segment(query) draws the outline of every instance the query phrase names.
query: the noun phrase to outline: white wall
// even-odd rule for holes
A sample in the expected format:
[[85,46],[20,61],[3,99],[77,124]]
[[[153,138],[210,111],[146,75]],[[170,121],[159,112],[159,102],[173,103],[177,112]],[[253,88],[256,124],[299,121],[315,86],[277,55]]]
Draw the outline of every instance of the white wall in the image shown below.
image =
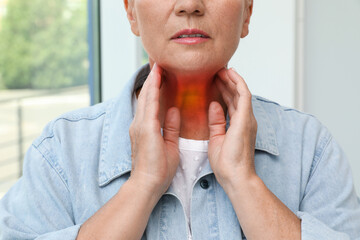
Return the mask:
[[254,3],[253,15],[250,24],[250,34],[245,38],[240,41],[239,48],[228,65],[233,66],[243,76],[253,94],[262,96],[278,102],[280,104],[293,107],[295,103],[294,101],[295,65],[295,0],[255,0]]
[[346,0],[342,1],[332,0],[306,0],[306,6],[305,27],[306,31],[305,46],[305,110],[315,115],[328,127],[345,151],[351,163],[354,177],[358,194],[360,194],[360,157],[358,151],[360,147],[360,30],[360,0]]
[[102,101],[117,96],[120,92],[126,82],[132,75],[134,73],[138,66],[137,50],[138,46],[136,38],[131,32],[122,0],[106,0],[101,2],[101,62],[102,94]]

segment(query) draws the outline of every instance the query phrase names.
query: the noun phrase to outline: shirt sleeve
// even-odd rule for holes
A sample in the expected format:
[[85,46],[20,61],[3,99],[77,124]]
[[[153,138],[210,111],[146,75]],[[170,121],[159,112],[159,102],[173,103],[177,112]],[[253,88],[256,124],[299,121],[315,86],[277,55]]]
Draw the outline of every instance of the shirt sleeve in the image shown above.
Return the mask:
[[337,240],[360,239],[360,201],[355,190],[350,166],[343,151],[331,136],[320,155],[314,161],[308,182],[306,186],[304,196],[300,205],[300,211],[296,214],[301,220],[301,234],[303,240],[316,240],[320,239]]
[[45,159],[35,146],[31,146],[25,157],[23,175],[19,180],[0,201],[0,239],[19,239],[61,239],[65,240],[76,239],[80,226],[74,223],[70,194],[65,181],[61,177],[51,164]]

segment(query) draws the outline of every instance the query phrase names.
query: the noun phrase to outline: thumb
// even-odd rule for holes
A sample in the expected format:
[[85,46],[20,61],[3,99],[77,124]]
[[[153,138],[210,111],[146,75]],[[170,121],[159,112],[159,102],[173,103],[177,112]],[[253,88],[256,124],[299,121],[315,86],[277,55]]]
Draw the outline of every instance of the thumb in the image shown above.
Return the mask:
[[208,116],[209,120],[210,142],[218,138],[219,137],[224,137],[226,132],[226,121],[225,117],[224,112],[221,106],[218,102],[211,102],[210,106],[209,107],[209,112]]
[[164,126],[163,131],[163,135],[166,145],[174,145],[177,150],[178,146],[178,141],[180,130],[180,114],[179,109],[175,108],[177,107],[171,107],[167,112],[165,118]]

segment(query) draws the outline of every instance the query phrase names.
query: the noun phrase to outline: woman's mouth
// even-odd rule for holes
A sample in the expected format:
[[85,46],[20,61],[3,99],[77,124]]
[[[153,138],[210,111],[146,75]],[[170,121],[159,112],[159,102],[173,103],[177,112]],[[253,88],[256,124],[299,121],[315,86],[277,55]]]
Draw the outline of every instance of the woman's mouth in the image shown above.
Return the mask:
[[181,35],[176,38],[190,38],[188,37],[192,38],[196,37],[207,38],[205,36],[201,34],[197,34],[187,35],[183,34],[185,35]]
[[205,32],[201,30],[197,29],[185,29],[176,33],[171,39],[173,41],[180,44],[190,45],[202,43],[207,41],[210,39],[209,35]]

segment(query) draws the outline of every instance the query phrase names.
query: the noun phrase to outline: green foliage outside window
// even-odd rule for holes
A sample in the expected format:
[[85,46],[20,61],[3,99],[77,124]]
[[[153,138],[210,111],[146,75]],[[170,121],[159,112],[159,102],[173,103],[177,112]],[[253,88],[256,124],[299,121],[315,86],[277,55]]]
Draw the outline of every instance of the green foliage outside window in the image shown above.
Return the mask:
[[7,7],[7,14],[2,20],[2,28],[0,32],[0,87],[11,89],[28,88],[32,89],[57,88],[87,84],[88,66],[87,21],[87,13],[86,0],[9,0]]

